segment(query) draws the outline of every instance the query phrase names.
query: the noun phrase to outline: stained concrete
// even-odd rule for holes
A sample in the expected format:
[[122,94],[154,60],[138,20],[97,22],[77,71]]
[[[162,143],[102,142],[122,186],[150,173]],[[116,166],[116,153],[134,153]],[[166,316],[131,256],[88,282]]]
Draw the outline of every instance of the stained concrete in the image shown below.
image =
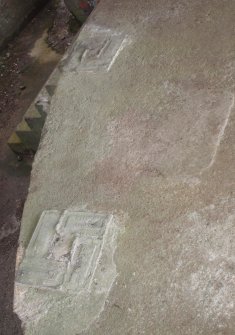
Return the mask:
[[234,24],[235,4],[232,0],[199,1],[191,0],[137,1],[103,0],[88,21],[60,66],[61,76],[53,97],[42,140],[33,167],[28,198],[24,210],[20,238],[19,263],[23,257],[39,218],[44,210],[73,210],[114,215],[117,223],[122,229],[116,241],[110,239],[110,248],[115,251],[112,262],[106,265],[115,264],[115,280],[106,292],[104,305],[98,292],[78,289],[77,295],[49,291],[44,288],[22,287],[16,283],[15,308],[24,323],[26,335],[33,334],[92,334],[215,335],[233,335],[235,327],[234,293],[235,289],[234,240],[235,201],[234,188],[235,110],[234,103],[235,81],[234,73],[235,55]]

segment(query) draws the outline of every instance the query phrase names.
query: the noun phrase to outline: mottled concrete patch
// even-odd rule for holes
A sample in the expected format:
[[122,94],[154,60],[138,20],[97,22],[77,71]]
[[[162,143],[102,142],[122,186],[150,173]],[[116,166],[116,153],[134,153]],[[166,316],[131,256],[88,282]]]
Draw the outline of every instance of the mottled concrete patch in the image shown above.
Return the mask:
[[[174,244],[171,244],[171,252],[178,255],[178,258],[174,272],[172,273],[167,293],[170,296],[174,290],[179,292],[178,294],[184,302],[185,306],[193,310],[193,314],[204,324],[208,324],[215,329],[222,331],[225,330],[235,312],[234,303],[235,281],[235,207],[235,199],[230,199],[226,198],[200,210],[186,215],[178,219],[174,225],[179,228],[174,240]],[[173,304],[177,313],[177,297]]]
[[[143,269],[138,269],[135,273],[130,287],[131,291],[129,299],[133,297],[134,307],[129,316],[134,319],[138,316],[136,324],[133,330],[133,334],[137,334],[145,326],[143,304],[143,298],[145,296],[151,309],[146,334],[153,334],[151,325],[157,324],[162,334],[170,334],[174,328],[176,334],[230,334],[234,324],[235,309],[234,304],[235,280],[235,231],[234,227],[235,221],[235,198],[218,199],[213,204],[181,216],[161,227],[158,233],[142,259]],[[136,292],[140,282],[146,283],[136,297]],[[150,291],[144,286],[149,284],[152,294],[146,293]],[[149,272],[144,271],[149,268]]]

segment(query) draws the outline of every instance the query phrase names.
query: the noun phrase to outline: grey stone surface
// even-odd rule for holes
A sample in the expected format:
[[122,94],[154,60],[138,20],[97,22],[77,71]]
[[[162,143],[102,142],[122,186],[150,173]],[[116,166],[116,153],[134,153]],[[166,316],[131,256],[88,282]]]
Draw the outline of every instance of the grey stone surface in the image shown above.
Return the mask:
[[0,0],[0,48],[3,47],[6,42],[18,31],[20,27],[30,14],[34,10],[40,5],[46,2],[46,0],[23,0],[25,1],[17,0]]
[[[25,206],[21,228],[19,257],[27,247],[42,211],[53,209],[61,211],[66,209],[100,213],[109,213],[115,216],[115,227],[124,227],[115,240],[107,238],[110,244],[107,250],[112,250],[112,261],[106,259],[110,273],[97,280],[103,288],[90,292],[83,290],[82,297],[61,296],[41,289],[16,287],[15,300],[16,310],[24,322],[26,335],[57,334],[121,335],[125,334],[172,335],[233,335],[235,327],[235,310],[234,306],[235,278],[234,253],[235,165],[235,115],[234,108],[235,77],[234,0],[201,1],[189,0],[139,1],[103,0],[83,28],[74,46],[62,63],[62,73],[52,100],[41,143],[33,167],[28,198]],[[118,35],[128,43],[114,45],[112,53],[100,37],[104,31],[108,39]],[[100,65],[90,67],[89,62]],[[81,46],[85,46],[81,54]]]

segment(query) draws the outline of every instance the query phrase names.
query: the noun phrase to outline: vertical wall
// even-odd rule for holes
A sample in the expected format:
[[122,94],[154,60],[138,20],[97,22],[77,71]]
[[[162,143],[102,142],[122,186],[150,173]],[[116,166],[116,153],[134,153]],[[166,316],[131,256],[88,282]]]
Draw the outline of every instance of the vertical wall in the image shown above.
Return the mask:
[[12,35],[18,31],[20,27],[25,21],[30,14],[40,5],[46,2],[46,0],[23,0],[25,1],[19,0],[0,0],[0,48],[4,46],[4,45],[12,36]]

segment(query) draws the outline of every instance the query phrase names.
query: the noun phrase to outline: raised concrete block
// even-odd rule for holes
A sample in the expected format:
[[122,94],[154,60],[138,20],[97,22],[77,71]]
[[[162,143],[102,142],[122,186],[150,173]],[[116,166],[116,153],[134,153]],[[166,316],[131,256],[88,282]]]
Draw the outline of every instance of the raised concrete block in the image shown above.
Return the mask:
[[[57,333],[64,334],[74,334],[87,328],[103,311],[107,297],[117,275],[116,266],[114,259],[118,235],[120,227],[116,216],[100,213],[95,213],[73,210],[67,210],[62,213],[57,210],[48,210],[43,212],[25,252],[22,250],[23,257],[17,273],[15,289],[17,296],[15,300],[15,310],[20,317],[25,328],[25,334],[38,334],[42,333],[51,334]],[[54,303],[59,307],[57,316],[54,313]],[[57,319],[56,325],[50,321]]]
[[65,58],[61,64],[68,64],[64,68],[65,71],[109,71],[122,49],[128,44],[130,43],[130,39],[129,39],[123,34],[117,31],[94,25],[89,25],[84,28],[84,37],[80,40],[75,41],[72,51],[68,56],[67,54]]
[[21,265],[16,279],[18,283],[35,287],[48,288],[73,291],[77,292],[81,289],[89,289],[92,283],[94,276],[102,251],[104,240],[104,236],[113,217],[109,215],[72,211],[65,211],[61,217],[60,211],[45,211],[42,215],[40,219],[29,244],[23,261]]

